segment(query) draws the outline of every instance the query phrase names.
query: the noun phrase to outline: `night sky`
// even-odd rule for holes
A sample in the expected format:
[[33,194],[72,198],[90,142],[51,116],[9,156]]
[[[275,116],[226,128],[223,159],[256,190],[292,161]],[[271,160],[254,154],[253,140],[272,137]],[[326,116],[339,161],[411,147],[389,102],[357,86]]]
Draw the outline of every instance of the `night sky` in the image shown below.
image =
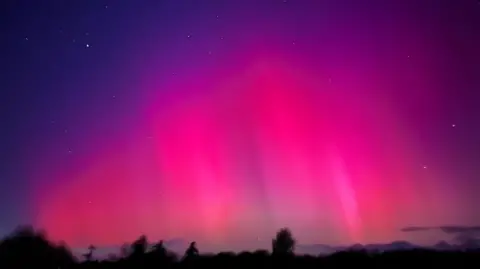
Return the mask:
[[[350,0],[204,0],[109,1],[101,0],[41,1],[3,0],[0,9],[0,236],[8,233],[18,224],[30,223],[46,230],[52,240],[65,240],[71,247],[117,245],[145,234],[152,239],[185,238],[213,250],[268,247],[277,228],[289,226],[300,243],[348,244],[406,240],[427,245],[451,237],[441,229],[425,228],[445,225],[480,226],[479,197],[480,183],[480,4],[474,0]],[[431,232],[409,233],[401,230],[411,225]]]

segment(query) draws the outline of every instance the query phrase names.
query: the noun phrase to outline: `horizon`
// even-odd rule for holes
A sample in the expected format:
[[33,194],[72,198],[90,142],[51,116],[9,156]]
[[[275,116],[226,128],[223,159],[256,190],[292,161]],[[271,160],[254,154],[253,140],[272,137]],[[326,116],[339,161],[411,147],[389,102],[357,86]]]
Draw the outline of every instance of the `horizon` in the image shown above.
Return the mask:
[[[476,239],[474,244],[467,245],[463,243],[441,240],[435,244],[431,245],[426,245],[416,244],[412,242],[401,240],[397,240],[390,242],[365,243],[365,244],[356,243],[348,245],[331,245],[318,243],[314,244],[303,244],[297,241],[293,250],[294,255],[327,256],[339,252],[353,250],[357,251],[362,249],[369,252],[400,251],[415,249],[420,248],[442,251],[451,251],[460,250],[464,252],[465,248],[472,250],[480,250],[480,239]],[[123,257],[122,250],[125,246],[131,249],[131,242],[125,242],[125,244],[116,246],[95,246],[93,258],[100,261],[105,260],[118,259]],[[182,257],[187,249],[190,242],[196,240],[188,240],[179,238],[163,240],[165,249],[173,253],[178,257]],[[245,252],[254,253],[252,252],[263,251],[272,252],[271,247],[235,250],[233,249],[205,249],[203,245],[198,246],[200,255],[217,255],[223,253],[232,253],[237,255]],[[78,247],[72,248],[61,242],[51,242],[55,244],[60,244],[67,247],[76,259],[83,260],[85,253],[89,252],[89,247]],[[147,252],[152,250],[157,241],[153,241],[147,240]],[[476,227],[462,227],[465,229],[472,229],[479,230],[480,226]],[[461,226],[447,226],[450,227],[458,227],[462,228]],[[49,240],[47,233],[46,235],[47,240]],[[406,231],[411,227],[407,227]]]
[[[200,252],[195,241],[191,242],[186,250],[182,249],[178,252],[173,251],[161,241],[152,246],[144,235],[140,237],[132,243],[122,247],[120,254],[102,254],[103,249],[98,249],[94,246],[90,246],[84,254],[72,252],[67,246],[52,244],[41,231],[36,231],[30,227],[23,227],[6,240],[0,242],[0,264],[4,265],[29,268],[33,266],[45,265],[54,268],[155,268],[159,266],[168,268],[223,267],[227,266],[237,268],[241,268],[261,265],[270,267],[309,268],[317,268],[321,263],[323,268],[333,268],[343,265],[363,264],[365,266],[386,266],[394,264],[405,266],[410,266],[428,261],[430,265],[438,266],[455,263],[468,263],[473,264],[477,261],[480,248],[479,239],[472,245],[453,247],[445,243],[434,247],[426,247],[416,246],[406,242],[396,242],[389,245],[356,245],[344,248],[334,248],[324,253],[318,251],[296,251],[296,240],[288,228],[280,228],[272,242],[272,251],[260,249],[252,252],[248,251],[237,252],[225,251],[214,253]],[[419,227],[406,227],[403,231],[418,231],[432,228]],[[446,231],[459,231],[458,226],[439,227]],[[479,230],[479,227],[464,227],[459,230]]]
[[[325,244],[320,242],[308,244],[302,244],[302,242],[296,241],[294,251],[298,255],[330,255],[337,252],[353,249],[363,248],[369,251],[383,251],[402,250],[414,248],[421,248],[441,250],[462,250],[465,246],[469,248],[480,249],[480,238],[477,236],[480,230],[480,226],[467,226],[449,225],[451,226],[431,227],[412,226],[402,228],[402,232],[415,232],[429,230],[443,230],[444,233],[449,234],[453,233],[461,236],[464,240],[460,241],[451,236],[450,240],[445,238],[437,241],[433,244],[420,244],[406,240],[399,239],[387,242],[368,242],[364,243],[356,242],[348,244]],[[147,237],[147,249],[151,250],[158,241],[162,240],[166,249],[173,252],[178,256],[182,256],[190,243],[197,240],[190,240],[183,238],[160,239],[152,240]],[[224,253],[235,253],[263,251],[271,252],[271,241],[267,245],[259,247],[247,249],[219,249],[207,243],[198,245],[200,254],[204,255]],[[95,245],[95,257],[98,259],[109,259],[113,257],[121,257],[122,247],[127,246],[140,237],[140,236],[122,244],[109,246],[99,245]],[[46,235],[46,239],[55,244],[59,244],[67,246],[76,258],[82,258],[84,254],[88,252],[88,246],[80,247],[71,247],[63,241],[52,241],[44,230],[38,229],[42,234]],[[469,234],[473,230],[475,234]],[[31,226],[20,226],[18,228]]]

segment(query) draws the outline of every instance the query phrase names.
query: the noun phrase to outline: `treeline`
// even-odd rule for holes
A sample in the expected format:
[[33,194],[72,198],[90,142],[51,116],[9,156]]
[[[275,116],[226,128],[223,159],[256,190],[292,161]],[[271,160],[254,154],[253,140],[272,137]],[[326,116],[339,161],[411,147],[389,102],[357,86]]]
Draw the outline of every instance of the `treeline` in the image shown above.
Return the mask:
[[436,267],[449,268],[480,268],[480,252],[471,251],[443,252],[423,249],[377,253],[372,253],[365,251],[345,251],[326,256],[294,255],[295,240],[288,228],[280,230],[272,241],[272,251],[260,250],[252,252],[243,252],[238,254],[225,252],[212,255],[200,255],[195,242],[191,243],[182,257],[177,256],[163,245],[163,241],[156,242],[151,248],[146,236],[142,236],[131,244],[123,247],[120,256],[101,260],[95,260],[95,246],[90,246],[88,252],[83,255],[83,259],[77,259],[66,245],[61,243],[52,243],[46,238],[45,234],[30,227],[21,227],[5,238],[0,243],[0,268],[5,269],[50,268],[54,269],[65,268],[82,268],[86,269],[95,268],[125,268],[216,268],[220,269],[263,268],[347,268],[359,267],[380,268],[396,268],[415,267],[432,268]]

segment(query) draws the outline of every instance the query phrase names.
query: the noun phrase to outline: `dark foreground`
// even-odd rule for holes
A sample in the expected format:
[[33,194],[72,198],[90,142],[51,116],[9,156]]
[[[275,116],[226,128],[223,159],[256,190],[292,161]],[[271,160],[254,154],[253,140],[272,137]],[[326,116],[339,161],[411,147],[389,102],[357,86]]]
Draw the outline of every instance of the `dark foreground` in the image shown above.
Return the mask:
[[368,253],[364,251],[358,251],[340,252],[326,257],[300,256],[291,254],[291,250],[294,246],[294,241],[288,241],[277,234],[277,238],[272,241],[272,253],[262,250],[237,254],[231,253],[221,253],[214,255],[199,255],[194,243],[187,250],[184,257],[178,257],[164,248],[161,241],[151,248],[147,248],[146,237],[141,237],[127,248],[122,250],[122,257],[111,257],[107,260],[97,261],[94,257],[94,247],[90,247],[90,252],[86,253],[83,261],[77,260],[65,245],[50,243],[43,234],[30,229],[20,229],[0,242],[0,269],[46,268],[176,268],[214,268],[223,269],[234,268],[365,268],[453,268],[480,268],[480,251],[452,251],[444,252],[419,249],[415,250],[378,253]]

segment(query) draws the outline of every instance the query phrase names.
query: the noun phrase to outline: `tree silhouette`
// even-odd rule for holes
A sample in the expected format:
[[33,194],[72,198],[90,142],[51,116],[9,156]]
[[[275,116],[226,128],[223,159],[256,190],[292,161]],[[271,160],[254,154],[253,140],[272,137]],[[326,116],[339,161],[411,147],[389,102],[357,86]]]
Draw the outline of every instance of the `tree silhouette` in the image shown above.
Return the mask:
[[189,247],[188,248],[185,253],[185,259],[189,259],[195,257],[199,255],[199,252],[196,246],[196,242],[194,241],[192,242],[191,242]]
[[141,256],[145,253],[147,249],[148,243],[147,237],[145,235],[141,235],[137,240],[133,242],[131,246],[132,256],[138,257],[136,256]]
[[92,261],[93,253],[96,249],[97,248],[93,245],[90,245],[88,248],[89,252],[85,254],[83,254],[84,257],[87,262],[88,262]]
[[164,257],[167,255],[167,251],[164,245],[164,244],[163,240],[161,240],[153,246],[153,252],[154,254],[159,256]]
[[47,267],[52,268],[65,267],[75,263],[75,259],[69,249],[64,244],[56,245],[47,240],[44,232],[35,230],[29,226],[20,226],[10,235],[0,241],[0,268],[34,268],[41,265],[45,268]]
[[272,253],[275,254],[279,254],[284,255],[289,254],[293,254],[296,242],[291,232],[288,228],[281,228],[277,233],[275,239],[272,240]]

